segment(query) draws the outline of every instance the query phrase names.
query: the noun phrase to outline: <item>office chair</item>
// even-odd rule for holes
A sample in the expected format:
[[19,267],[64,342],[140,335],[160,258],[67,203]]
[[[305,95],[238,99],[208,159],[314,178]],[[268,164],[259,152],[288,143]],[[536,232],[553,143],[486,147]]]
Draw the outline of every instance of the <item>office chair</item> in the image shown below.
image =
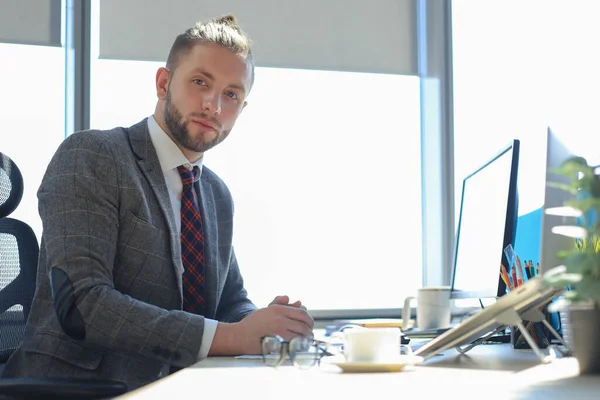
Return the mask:
[[23,190],[23,182],[21,173],[16,165],[7,157],[0,152],[0,363],[5,363],[14,350],[18,347],[23,338],[25,327],[35,289],[36,276],[39,248],[36,236],[31,228],[24,222],[8,217],[17,207],[22,198]]
[[[19,206],[23,193],[23,177],[16,164],[7,156],[0,152],[0,374],[4,364],[23,340],[26,324],[35,290],[39,247],[36,235],[29,225],[19,220],[7,217]],[[2,378],[0,382],[0,399],[8,398],[23,399],[33,398],[56,399],[84,398],[88,399],[109,398],[125,393],[128,389],[127,385],[121,382],[76,379],[18,378]]]

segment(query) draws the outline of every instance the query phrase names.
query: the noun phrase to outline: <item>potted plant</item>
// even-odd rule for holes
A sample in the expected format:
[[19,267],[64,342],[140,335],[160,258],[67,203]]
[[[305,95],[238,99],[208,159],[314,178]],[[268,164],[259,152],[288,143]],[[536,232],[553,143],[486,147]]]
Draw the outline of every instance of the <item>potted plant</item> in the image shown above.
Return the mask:
[[[572,157],[563,163],[561,167],[552,171],[568,179],[564,182],[547,182],[553,187],[568,191],[573,195],[573,200],[566,201],[562,210],[562,216],[573,217],[574,225],[570,227],[568,236],[575,237],[573,248],[557,254],[564,264],[547,272],[543,278],[550,286],[567,288],[563,296],[551,305],[550,310],[567,313],[567,328],[571,342],[569,344],[578,361],[581,374],[600,374],[600,290],[600,218],[596,217],[600,214],[600,176],[595,173],[595,167],[589,165],[586,159],[579,157]],[[556,215],[557,209],[552,211]]]

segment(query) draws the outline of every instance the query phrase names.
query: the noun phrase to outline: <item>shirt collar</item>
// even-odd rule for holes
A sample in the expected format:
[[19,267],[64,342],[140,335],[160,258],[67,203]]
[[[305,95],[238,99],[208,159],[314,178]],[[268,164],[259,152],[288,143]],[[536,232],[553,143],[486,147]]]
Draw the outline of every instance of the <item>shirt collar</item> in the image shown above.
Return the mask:
[[203,157],[202,155],[196,162],[192,163],[186,158],[177,145],[164,131],[158,124],[153,115],[151,115],[147,120],[148,129],[152,143],[154,146],[163,172],[169,171],[177,168],[178,166],[183,165],[190,170],[192,170],[194,166],[198,166],[200,174],[202,173]]

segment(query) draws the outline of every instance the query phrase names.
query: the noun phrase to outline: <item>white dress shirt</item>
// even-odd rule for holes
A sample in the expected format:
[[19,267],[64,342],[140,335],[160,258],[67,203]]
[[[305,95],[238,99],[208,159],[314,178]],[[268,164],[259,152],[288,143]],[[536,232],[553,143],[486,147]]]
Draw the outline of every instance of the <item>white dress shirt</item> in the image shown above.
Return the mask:
[[[181,205],[181,198],[183,187],[182,182],[177,167],[182,165],[191,170],[194,166],[198,166],[201,176],[202,170],[202,157],[194,163],[190,163],[175,143],[162,129],[152,115],[147,120],[150,137],[156,151],[166,183],[168,189],[175,221],[177,232],[181,233],[181,219],[180,215]],[[206,318],[204,328],[198,360],[206,358],[212,344],[217,327],[218,321]]]

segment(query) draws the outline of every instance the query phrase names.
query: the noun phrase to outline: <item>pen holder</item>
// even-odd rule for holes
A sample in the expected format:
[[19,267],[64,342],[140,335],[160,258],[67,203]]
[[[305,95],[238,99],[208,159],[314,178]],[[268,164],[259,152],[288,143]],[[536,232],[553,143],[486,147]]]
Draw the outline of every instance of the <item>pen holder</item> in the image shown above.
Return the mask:
[[[538,347],[538,348],[543,349],[547,348],[552,343],[550,343],[552,336],[550,331],[543,322],[523,321],[523,324]],[[511,343],[513,348],[518,349],[531,349],[530,345],[521,331],[516,325],[511,328]],[[548,303],[539,307],[539,310],[543,312],[546,320],[551,320],[551,315],[545,310]]]

